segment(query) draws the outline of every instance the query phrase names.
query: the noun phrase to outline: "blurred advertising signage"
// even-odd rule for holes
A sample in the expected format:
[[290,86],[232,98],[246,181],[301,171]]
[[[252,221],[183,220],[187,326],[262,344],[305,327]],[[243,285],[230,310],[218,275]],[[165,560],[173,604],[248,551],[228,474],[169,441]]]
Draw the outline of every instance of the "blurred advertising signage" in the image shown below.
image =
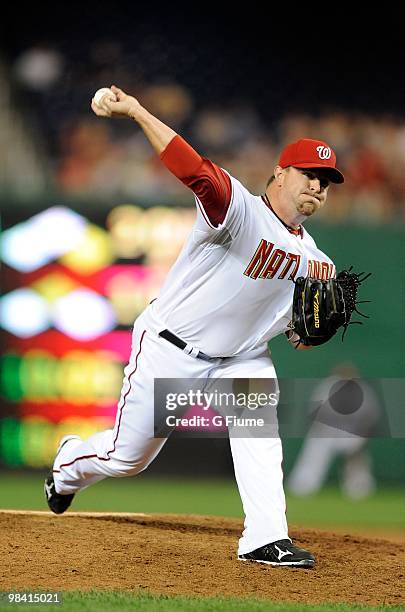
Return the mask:
[[7,417],[0,419],[0,447],[1,451],[0,462],[11,467],[24,467],[43,468],[51,466],[55,456],[55,452],[61,437],[74,432],[85,439],[94,433],[104,430],[110,426],[110,420],[97,417],[91,419],[87,418],[71,417],[57,423],[50,422],[46,418],[39,416],[32,416],[23,418]]
[[113,424],[123,376],[123,369],[129,357],[132,325],[136,317],[156,295],[193,224],[195,214],[193,210],[158,207],[145,210],[136,206],[124,205],[113,208],[107,216],[105,227],[100,227],[67,207],[54,206],[6,229],[2,234],[3,293],[0,299],[0,320],[3,338],[1,360],[0,462],[15,465],[45,466],[54,453],[60,433],[72,428],[72,419],[86,435]]

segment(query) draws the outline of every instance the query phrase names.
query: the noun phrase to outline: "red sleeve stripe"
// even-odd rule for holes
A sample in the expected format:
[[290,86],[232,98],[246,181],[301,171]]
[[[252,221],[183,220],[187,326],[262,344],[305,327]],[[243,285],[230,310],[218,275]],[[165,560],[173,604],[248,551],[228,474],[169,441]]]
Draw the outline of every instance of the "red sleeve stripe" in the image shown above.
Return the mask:
[[215,226],[211,223],[209,218],[205,211],[204,207],[198,197],[195,194],[195,200],[198,207],[199,208],[202,215],[207,224],[212,228],[215,229]]
[[210,227],[216,227],[224,221],[232,197],[232,187],[229,175],[218,166],[209,160],[201,157],[191,146],[180,137],[176,135],[159,157],[169,170],[187,186],[191,189],[198,198],[206,214],[204,218],[208,217]]
[[160,155],[160,159],[175,176],[181,180],[192,176],[196,176],[199,168],[201,166],[203,159],[181,136],[176,135],[166,147]]
[[[209,226],[214,229],[217,229],[218,225],[213,225],[212,222],[200,200],[196,194],[195,196],[195,200],[198,207],[199,208],[204,219]],[[218,224],[222,224],[226,217],[226,215],[232,203],[233,197],[233,190],[232,185],[230,182],[231,188],[231,194],[229,203],[225,210],[222,218],[218,220],[217,216]],[[226,174],[223,170],[224,174]]]

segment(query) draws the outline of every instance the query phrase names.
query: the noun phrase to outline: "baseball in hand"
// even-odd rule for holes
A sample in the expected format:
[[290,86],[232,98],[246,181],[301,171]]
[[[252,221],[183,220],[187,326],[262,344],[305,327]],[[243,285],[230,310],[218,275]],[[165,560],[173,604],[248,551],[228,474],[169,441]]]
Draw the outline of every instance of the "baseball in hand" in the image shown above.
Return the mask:
[[117,101],[116,95],[114,93],[110,88],[105,87],[97,90],[93,97],[93,100],[96,105],[100,107],[102,99],[107,95],[109,100]]

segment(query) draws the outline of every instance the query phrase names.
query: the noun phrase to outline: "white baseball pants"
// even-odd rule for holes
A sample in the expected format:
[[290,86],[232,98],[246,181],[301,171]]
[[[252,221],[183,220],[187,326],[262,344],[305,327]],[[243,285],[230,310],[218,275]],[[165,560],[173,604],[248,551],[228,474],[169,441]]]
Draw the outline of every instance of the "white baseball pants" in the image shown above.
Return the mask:
[[[209,362],[190,356],[158,335],[158,330],[147,309],[137,319],[134,326],[130,361],[124,371],[125,375],[114,428],[95,434],[85,441],[73,440],[64,445],[54,463],[54,478],[57,493],[74,493],[109,476],[120,477],[138,474],[150,464],[162,448],[167,438],[154,438],[154,378],[276,378],[274,366],[265,346],[240,356]],[[268,543],[288,537],[282,467],[282,448],[276,424],[272,437],[229,437],[236,478],[245,514],[245,528],[239,542],[238,554],[244,554]]]

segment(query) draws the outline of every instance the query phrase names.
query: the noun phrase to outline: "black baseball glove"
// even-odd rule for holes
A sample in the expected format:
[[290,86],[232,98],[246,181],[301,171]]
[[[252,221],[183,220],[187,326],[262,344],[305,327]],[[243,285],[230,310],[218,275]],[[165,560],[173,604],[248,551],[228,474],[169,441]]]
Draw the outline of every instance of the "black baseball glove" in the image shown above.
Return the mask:
[[291,331],[287,332],[287,336],[294,341],[297,347],[301,344],[308,346],[316,346],[324,343],[334,336],[340,327],[344,327],[342,341],[349,325],[356,323],[361,325],[360,321],[351,322],[351,318],[354,311],[364,317],[369,318],[357,309],[357,304],[365,302],[356,301],[359,285],[371,275],[364,273],[356,274],[350,269],[339,272],[336,278],[325,281],[309,277],[299,277],[296,281],[293,299],[292,318],[290,325]]

